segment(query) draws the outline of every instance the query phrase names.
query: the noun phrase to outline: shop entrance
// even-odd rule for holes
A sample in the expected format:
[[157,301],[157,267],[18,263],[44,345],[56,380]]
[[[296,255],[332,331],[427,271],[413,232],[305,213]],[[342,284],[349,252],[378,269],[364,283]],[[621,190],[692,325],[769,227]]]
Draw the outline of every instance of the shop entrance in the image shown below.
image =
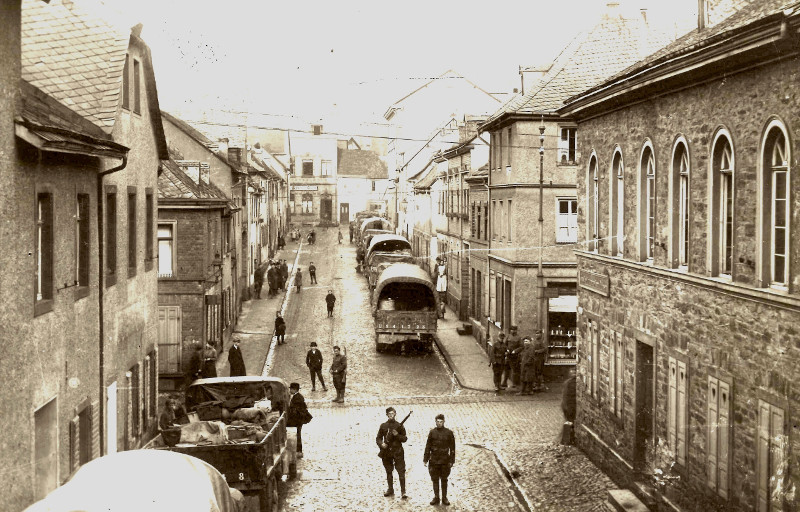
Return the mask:
[[323,197],[320,204],[320,217],[322,221],[327,223],[331,222],[332,218],[332,202],[331,198],[327,198]]

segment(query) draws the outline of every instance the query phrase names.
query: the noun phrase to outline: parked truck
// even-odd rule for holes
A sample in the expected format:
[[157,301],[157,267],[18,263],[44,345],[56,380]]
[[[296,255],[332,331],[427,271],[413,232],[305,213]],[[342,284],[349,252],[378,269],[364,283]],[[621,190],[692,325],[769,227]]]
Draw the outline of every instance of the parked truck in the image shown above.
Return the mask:
[[162,432],[144,448],[174,451],[193,456],[210,464],[224,476],[229,486],[242,492],[249,501],[257,499],[260,512],[276,512],[279,508],[278,491],[284,475],[290,478],[296,478],[296,435],[286,428],[286,408],[289,401],[288,387],[282,379],[273,377],[248,376],[244,377],[220,377],[195,380],[186,390],[185,402],[189,423]]

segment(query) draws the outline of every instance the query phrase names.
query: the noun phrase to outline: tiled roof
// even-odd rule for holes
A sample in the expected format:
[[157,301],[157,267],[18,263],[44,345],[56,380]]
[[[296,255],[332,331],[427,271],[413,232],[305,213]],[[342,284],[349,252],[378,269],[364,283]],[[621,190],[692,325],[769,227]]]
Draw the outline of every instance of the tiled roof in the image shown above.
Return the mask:
[[119,32],[104,21],[86,12],[77,4],[70,2],[68,8],[60,2],[45,3],[40,0],[23,0],[22,15],[22,78],[42,90],[109,133],[113,127],[121,90],[122,74],[130,36]]
[[437,169],[435,165],[432,165],[433,161],[431,160],[425,168],[427,172],[424,170],[417,176],[422,176],[414,185],[414,190],[424,190],[429,189],[438,177]]
[[609,84],[617,81],[624,77],[630,76],[691,51],[697,50],[727,37],[734,32],[753,23],[771,16],[786,13],[800,9],[800,2],[783,0],[753,0],[748,3],[743,1],[737,11],[713,26],[702,29],[694,29],[686,34],[643,59],[633,64],[604,81],[585,91],[581,95],[588,94]]
[[339,152],[337,174],[341,176],[356,176],[371,179],[388,179],[388,166],[377,154],[371,151],[358,149],[344,149]]
[[564,48],[546,74],[530,86],[526,93],[515,96],[489,118],[485,124],[490,123],[505,114],[524,113],[532,114],[550,113],[561,107],[566,99],[589,88],[641,58],[661,47],[672,39],[668,33],[647,28],[641,18],[629,19],[621,16],[606,14],[591,30],[579,34]]
[[185,199],[219,201],[228,201],[227,196],[218,188],[212,184],[206,184],[201,180],[197,184],[185,173],[174,159],[170,158],[171,159],[162,161],[162,167],[163,171],[158,178],[158,195],[159,199]]

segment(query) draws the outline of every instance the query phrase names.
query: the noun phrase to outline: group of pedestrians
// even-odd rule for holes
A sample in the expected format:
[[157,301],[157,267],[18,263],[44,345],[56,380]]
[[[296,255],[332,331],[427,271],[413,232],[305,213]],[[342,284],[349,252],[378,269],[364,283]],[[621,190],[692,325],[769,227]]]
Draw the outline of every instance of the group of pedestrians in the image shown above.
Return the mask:
[[508,388],[508,381],[510,376],[513,387],[517,388],[517,395],[526,395],[544,389],[543,379],[544,365],[547,353],[547,348],[541,330],[535,332],[533,340],[529,335],[523,338],[519,337],[517,326],[511,326],[509,338],[507,342],[505,333],[500,332],[495,340],[489,347],[489,365],[492,369],[494,386],[497,393]]
[[[434,496],[430,504],[437,505],[441,502],[444,506],[450,504],[447,496],[448,490],[448,479],[452,467],[455,461],[455,440],[453,432],[444,426],[445,418],[443,414],[437,414],[435,418],[436,427],[429,431],[423,455],[423,462],[428,468],[429,474],[432,481]],[[394,484],[393,473],[397,471],[400,487],[401,499],[407,499],[405,473],[405,463],[403,443],[408,439],[404,424],[411,413],[401,422],[396,421],[396,410],[389,406],[386,410],[387,421],[380,425],[376,438],[376,442],[379,448],[379,455],[386,473],[387,487],[384,496],[389,497],[394,495]]]
[[267,263],[257,264],[254,274],[254,291],[257,299],[260,299],[265,277],[266,276],[268,288],[268,298],[274,297],[278,292],[286,290],[286,284],[289,274],[288,265],[286,259],[280,260],[271,260]]

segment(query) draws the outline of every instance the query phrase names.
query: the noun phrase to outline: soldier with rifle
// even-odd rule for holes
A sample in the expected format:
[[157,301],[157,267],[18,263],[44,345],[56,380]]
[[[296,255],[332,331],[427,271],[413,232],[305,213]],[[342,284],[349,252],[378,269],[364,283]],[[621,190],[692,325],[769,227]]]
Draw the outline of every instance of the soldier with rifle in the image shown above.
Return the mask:
[[407,499],[405,481],[405,469],[404,450],[402,444],[407,441],[406,431],[403,425],[410,415],[411,411],[402,422],[396,422],[396,410],[392,407],[387,407],[386,412],[388,420],[380,425],[376,440],[377,443],[380,448],[378,455],[381,459],[386,472],[388,488],[384,495],[385,497],[394,496],[393,479],[393,470],[397,470],[401,489],[401,499]]

